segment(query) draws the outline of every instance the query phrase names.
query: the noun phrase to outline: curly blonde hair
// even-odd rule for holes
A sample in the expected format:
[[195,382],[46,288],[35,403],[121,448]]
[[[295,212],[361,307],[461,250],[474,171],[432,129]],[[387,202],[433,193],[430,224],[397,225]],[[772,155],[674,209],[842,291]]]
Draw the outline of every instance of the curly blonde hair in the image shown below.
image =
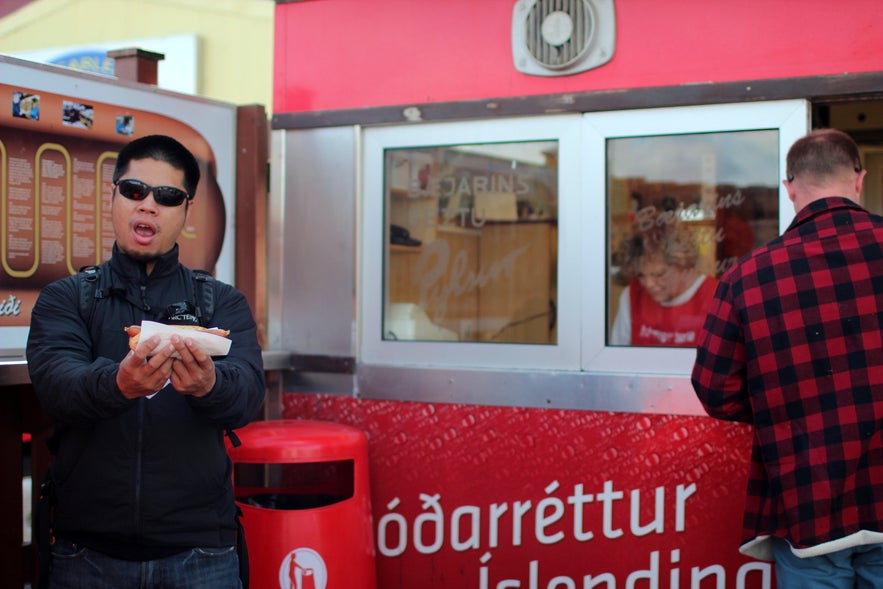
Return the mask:
[[678,221],[666,223],[655,223],[646,229],[632,228],[632,232],[624,237],[613,257],[613,263],[619,266],[617,277],[623,284],[627,284],[635,278],[643,261],[648,258],[659,256],[668,265],[687,270],[696,266],[698,259],[698,249],[692,231],[682,223]]

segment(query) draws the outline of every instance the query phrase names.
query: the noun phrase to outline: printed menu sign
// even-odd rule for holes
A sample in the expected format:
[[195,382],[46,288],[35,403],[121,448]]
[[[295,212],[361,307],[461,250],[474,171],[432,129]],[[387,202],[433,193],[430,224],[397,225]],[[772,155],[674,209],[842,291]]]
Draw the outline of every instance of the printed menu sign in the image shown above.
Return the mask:
[[[214,272],[222,249],[226,222],[225,202],[216,176],[217,162],[209,142],[191,126],[166,114],[69,96],[18,85],[0,84],[0,303],[0,334],[3,327],[26,327],[40,289],[51,281],[76,273],[82,267],[100,263],[110,256],[114,240],[111,218],[112,176],[118,152],[129,140],[157,132],[175,137],[193,152],[200,164],[202,176],[195,198],[190,204],[187,223],[179,243],[183,264]],[[6,336],[0,348],[23,347]]]

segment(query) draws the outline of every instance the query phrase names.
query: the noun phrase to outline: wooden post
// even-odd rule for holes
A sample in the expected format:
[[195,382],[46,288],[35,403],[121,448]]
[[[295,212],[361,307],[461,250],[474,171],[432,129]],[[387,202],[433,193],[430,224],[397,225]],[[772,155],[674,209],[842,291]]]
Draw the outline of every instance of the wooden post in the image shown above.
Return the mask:
[[265,109],[262,105],[246,105],[237,107],[236,167],[235,282],[250,303],[258,328],[259,344],[266,346],[267,313],[266,262],[268,172],[269,126]]

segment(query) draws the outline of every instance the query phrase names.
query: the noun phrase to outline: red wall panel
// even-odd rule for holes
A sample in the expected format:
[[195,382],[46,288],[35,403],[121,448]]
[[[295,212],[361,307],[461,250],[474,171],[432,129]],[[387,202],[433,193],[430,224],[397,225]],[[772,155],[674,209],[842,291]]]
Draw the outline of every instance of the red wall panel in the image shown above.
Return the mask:
[[[691,587],[691,580],[709,574],[703,586],[770,588],[772,569],[741,556],[737,552],[752,430],[747,426],[701,417],[357,400],[342,396],[288,393],[283,396],[284,418],[329,421],[355,426],[368,434],[371,489],[379,587],[526,588],[567,587],[566,577],[582,588],[584,576],[612,575],[616,587],[626,587],[628,578],[643,579],[634,587]],[[524,509],[518,542],[512,538],[517,503]],[[491,522],[492,505],[507,506],[495,527]],[[536,522],[539,511],[548,519],[538,535]],[[556,503],[562,507],[560,518],[554,518]],[[494,545],[490,529],[499,531]],[[403,545],[398,541],[404,524]],[[736,583],[741,573],[746,583]]]
[[656,86],[875,71],[883,66],[883,21],[872,17],[879,9],[876,0],[852,0],[841,5],[824,0],[750,0],[735,2],[724,0],[615,0],[617,46],[612,60],[598,69],[572,76],[549,78],[524,75],[514,69],[511,50],[511,24],[514,0],[317,0],[277,5],[275,21],[274,113],[298,112]]

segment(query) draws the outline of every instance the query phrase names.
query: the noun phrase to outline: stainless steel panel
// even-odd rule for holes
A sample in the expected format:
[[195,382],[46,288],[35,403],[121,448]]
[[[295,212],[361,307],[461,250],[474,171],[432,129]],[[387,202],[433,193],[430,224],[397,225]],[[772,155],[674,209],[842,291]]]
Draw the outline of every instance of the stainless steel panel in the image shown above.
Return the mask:
[[27,363],[24,356],[24,352],[22,349],[20,355],[14,352],[7,356],[0,357],[0,387],[15,385],[29,384],[30,380],[27,367]]
[[569,371],[546,371],[447,369],[437,369],[418,367],[359,365],[355,393],[357,397],[401,401],[436,402],[503,406],[687,415],[705,415],[692,389],[689,378],[684,377],[611,374],[604,375]]
[[271,283],[268,287],[270,302],[270,340],[273,346],[306,355],[354,356],[353,329],[355,285],[356,187],[357,129],[352,127],[300,131],[276,131],[273,140],[273,165],[283,169],[273,172],[274,181],[271,190],[268,260]]

